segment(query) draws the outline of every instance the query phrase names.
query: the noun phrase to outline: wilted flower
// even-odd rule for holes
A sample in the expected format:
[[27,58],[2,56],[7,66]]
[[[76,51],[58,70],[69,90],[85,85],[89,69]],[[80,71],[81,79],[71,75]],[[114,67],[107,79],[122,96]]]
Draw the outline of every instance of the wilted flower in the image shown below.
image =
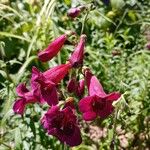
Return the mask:
[[47,112],[41,120],[41,122],[44,128],[45,128],[49,135],[52,135],[56,137],[62,142],[68,144],[70,146],[76,146],[82,143],[81,135],[80,130],[77,124],[77,119],[71,108],[72,107],[65,107],[64,109],[60,110],[61,109],[57,106],[52,106]]
[[79,108],[80,110],[83,114],[83,119],[87,121],[93,120],[98,116],[102,117],[100,118],[105,118],[111,114],[113,112],[114,108],[112,105],[113,101],[118,100],[116,99],[120,98],[121,94],[117,92],[113,92],[109,94],[106,94],[104,91],[102,86],[96,77],[88,70],[85,71],[85,76],[88,89],[89,94],[90,95],[80,100],[79,104]]
[[81,6],[77,7],[74,7],[69,9],[67,13],[68,16],[74,19],[75,18],[79,16],[81,12],[81,11],[85,9],[85,6]]
[[67,13],[69,17],[73,18],[77,17],[80,13],[80,9],[77,7],[73,8],[70,8]]
[[69,59],[69,60],[73,67],[78,67],[82,65],[83,64],[84,52],[85,43],[86,39],[86,35],[81,35],[80,40],[80,41],[74,51]]
[[45,50],[39,52],[38,55],[39,59],[43,62],[45,62],[51,60],[54,56],[58,55],[57,54],[60,50],[64,44],[67,39],[67,34],[64,34],[62,35],[57,38],[51,43],[49,45]]
[[18,85],[16,89],[16,91],[18,95],[20,98],[16,100],[13,106],[13,109],[15,113],[20,114],[22,115],[24,112],[25,106],[28,104],[32,103],[39,102],[38,99],[34,94],[35,92],[36,94],[37,89],[35,86],[34,90],[30,91],[26,88],[25,84],[22,83]]

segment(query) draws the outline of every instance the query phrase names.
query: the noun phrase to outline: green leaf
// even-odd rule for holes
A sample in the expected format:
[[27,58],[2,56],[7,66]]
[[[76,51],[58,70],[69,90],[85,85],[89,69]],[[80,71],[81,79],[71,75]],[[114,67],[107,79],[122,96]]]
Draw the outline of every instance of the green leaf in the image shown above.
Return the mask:
[[21,133],[19,128],[16,128],[15,131],[15,150],[19,150],[22,149],[22,142]]

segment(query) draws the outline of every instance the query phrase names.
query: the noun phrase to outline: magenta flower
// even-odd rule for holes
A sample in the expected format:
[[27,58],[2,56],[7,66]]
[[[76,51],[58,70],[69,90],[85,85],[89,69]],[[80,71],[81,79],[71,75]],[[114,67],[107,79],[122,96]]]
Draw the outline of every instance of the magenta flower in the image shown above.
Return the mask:
[[84,94],[84,85],[85,87],[84,83],[84,79],[78,81],[77,82],[75,78],[72,78],[68,83],[67,87],[68,91],[68,92],[76,94],[79,98],[80,97]]
[[51,43],[49,45],[45,50],[41,51],[38,53],[38,58],[39,56],[40,61],[45,62],[51,60],[54,56],[58,55],[57,54],[60,50],[64,44],[67,39],[67,35],[65,34],[62,35],[57,38]]
[[46,79],[50,80],[56,84],[60,82],[67,74],[70,69],[72,68],[70,63],[66,63],[68,64],[62,64],[52,68],[44,72],[43,75],[44,75]]
[[45,128],[49,135],[52,135],[56,137],[62,142],[67,144],[72,147],[72,146],[76,146],[82,143],[81,135],[80,130],[77,123],[77,119],[71,108],[72,107],[65,107],[64,109],[60,110],[61,109],[57,106],[52,106],[47,112],[41,120],[41,122],[44,128]]
[[33,67],[32,69],[32,73],[31,84],[33,90],[36,87],[38,87],[38,92],[34,93],[38,97],[39,97],[41,102],[45,102],[45,101],[50,105],[56,105],[58,102],[58,96],[56,86],[64,77],[68,72],[71,67],[72,66],[68,63],[69,64],[63,64],[50,69],[42,73],[37,68]]
[[22,84],[22,83],[18,85],[16,89],[16,91],[18,95],[20,98],[16,100],[13,106],[13,110],[15,113],[23,115],[25,108],[26,105],[32,103],[39,102],[39,99],[33,94],[37,92],[37,88],[35,86],[34,90],[30,91],[26,88],[25,84]]
[[81,35],[80,40],[80,41],[74,51],[69,59],[69,60],[73,67],[78,67],[82,65],[83,64],[84,52],[85,43],[86,39],[86,35]]
[[79,97],[80,97],[84,94],[85,84],[84,79],[81,79],[78,84],[77,95]]
[[113,112],[114,108],[112,105],[113,101],[119,100],[117,99],[120,98],[121,94],[118,92],[113,92],[109,94],[106,94],[104,91],[102,86],[96,77],[88,70],[85,71],[85,76],[87,84],[89,94],[90,95],[80,100],[79,104],[79,108],[80,110],[83,114],[83,119],[87,121],[89,121],[93,120],[98,116],[104,119],[105,118],[107,117]]

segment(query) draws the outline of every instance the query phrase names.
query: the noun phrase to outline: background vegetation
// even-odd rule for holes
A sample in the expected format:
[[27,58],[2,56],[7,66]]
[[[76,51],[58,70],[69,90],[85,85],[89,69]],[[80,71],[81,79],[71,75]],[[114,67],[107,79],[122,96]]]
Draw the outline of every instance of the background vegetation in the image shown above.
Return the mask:
[[[24,116],[14,115],[12,109],[12,105],[16,98],[15,89],[19,82],[28,82],[32,66],[35,65],[41,70],[45,70],[57,64],[64,63],[68,57],[73,47],[68,44],[57,57],[48,63],[40,63],[37,59],[37,52],[46,47],[52,40],[68,30],[72,30],[80,34],[83,23],[87,13],[85,10],[76,20],[70,19],[67,15],[68,8],[86,4],[93,3],[93,9],[88,14],[87,20],[84,25],[84,33],[88,36],[87,40],[85,56],[85,65],[91,68],[91,69],[101,81],[104,87],[107,92],[116,91],[120,90],[123,95],[121,101],[116,104],[117,113],[112,115],[107,119],[103,121],[97,121],[94,123],[82,123],[82,131],[83,143],[78,147],[72,148],[76,150],[92,150],[97,149],[101,150],[110,149],[111,146],[115,149],[124,149],[149,150],[150,142],[150,55],[150,51],[146,46],[150,41],[150,0],[113,0],[106,6],[103,1],[97,0],[44,0],[1,0],[0,5],[0,105],[0,112],[1,127],[0,131],[1,137],[0,141],[1,145],[0,150],[14,149],[18,150],[23,149],[27,150],[50,149],[64,149],[64,145],[61,145],[57,139],[46,135],[40,124],[41,108],[39,105],[28,106],[27,110]],[[114,116],[115,114],[115,126],[114,123]]]

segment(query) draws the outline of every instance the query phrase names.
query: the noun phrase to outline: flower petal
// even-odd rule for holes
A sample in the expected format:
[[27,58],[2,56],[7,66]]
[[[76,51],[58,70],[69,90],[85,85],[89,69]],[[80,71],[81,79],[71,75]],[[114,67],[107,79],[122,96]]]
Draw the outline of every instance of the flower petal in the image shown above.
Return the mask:
[[54,88],[41,89],[42,98],[45,100],[43,101],[45,101],[51,106],[52,105],[56,105],[58,102],[58,97],[56,87],[52,87]]
[[13,110],[15,113],[23,115],[26,103],[25,104],[25,99],[19,99],[17,100],[16,100],[13,106]]
[[24,97],[26,99],[26,103],[34,103],[38,101],[34,95],[33,96],[33,91],[29,91],[31,92],[27,92]]
[[41,123],[45,129],[47,129],[51,130],[51,126],[49,124],[49,118],[52,119],[55,115],[56,117],[56,115],[59,111],[59,107],[55,105],[56,106],[53,106],[50,108],[48,110],[45,114],[41,119]]
[[86,70],[85,72],[85,76],[86,80],[89,93],[90,96],[95,95],[97,95],[101,97],[105,97],[106,95],[106,93],[105,93],[101,84],[97,78],[97,77],[93,75],[90,71],[91,70]]
[[79,103],[79,110],[83,113],[89,111],[93,110],[92,109],[92,101],[94,97],[95,96],[90,96],[86,97],[80,100]]
[[60,82],[65,76],[68,72],[69,70],[70,68],[71,70],[71,64],[69,63],[65,64],[62,64],[58,66],[52,68],[44,72],[43,75],[45,78],[55,83],[56,84]]
[[90,121],[94,120],[97,116],[97,114],[93,111],[89,111],[84,113],[83,114],[83,119],[86,121]]
[[114,108],[111,103],[107,102],[109,103],[106,103],[105,107],[101,110],[98,112],[98,114],[101,118],[105,119],[107,117],[113,112]]
[[77,92],[76,93],[78,97],[80,97],[84,94],[85,84],[84,79],[81,79],[79,82]]
[[69,93],[73,93],[76,92],[77,88],[77,82],[75,78],[73,78],[70,80],[69,81],[67,85],[67,89]]
[[18,95],[18,96],[23,97],[25,93],[29,92],[29,90],[27,89],[25,84],[23,83],[22,83],[18,85],[16,89],[16,91]]
[[107,100],[112,102],[118,100],[120,98],[121,94],[122,93],[117,92],[113,92],[109,94],[108,94],[106,98]]
[[67,137],[66,140],[66,144],[67,144],[72,147],[75,146],[77,146],[81,144],[82,142],[82,140],[80,130],[78,126],[75,126],[74,129],[74,131],[73,135]]

